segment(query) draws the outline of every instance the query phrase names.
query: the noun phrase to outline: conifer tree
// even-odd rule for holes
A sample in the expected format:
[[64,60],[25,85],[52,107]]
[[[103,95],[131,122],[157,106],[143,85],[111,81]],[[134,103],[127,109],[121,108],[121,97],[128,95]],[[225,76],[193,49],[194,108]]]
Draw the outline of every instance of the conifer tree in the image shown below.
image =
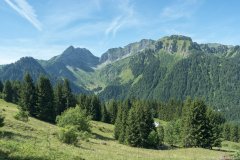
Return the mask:
[[230,133],[230,138],[232,142],[238,142],[239,140],[239,132],[238,134],[239,128],[237,124],[233,124],[232,126],[231,124]]
[[42,120],[44,120],[50,122],[54,122],[55,120],[55,116],[54,99],[53,91],[52,86],[49,79],[48,78],[44,76],[40,76],[39,81],[38,79],[37,90],[37,97],[38,95],[37,104],[38,114],[37,116]]
[[90,115],[91,115],[93,120],[100,121],[101,119],[101,103],[98,97],[94,95],[94,97],[93,95],[91,99],[90,110]]
[[72,90],[71,90],[69,81],[66,79],[64,79],[62,90],[63,94],[63,98],[64,98],[66,102],[65,101],[66,105],[65,103],[66,108],[73,107],[75,107],[76,103],[75,99],[72,93]]
[[209,128],[210,136],[210,148],[215,147],[221,147],[221,141],[222,143],[221,137],[222,131],[221,126],[225,121],[225,120],[221,114],[217,112],[215,112],[211,109],[208,109],[207,116],[209,120],[210,130]]
[[127,104],[125,103],[124,103],[121,109],[122,114],[120,115],[122,116],[121,119],[121,125],[119,137],[118,139],[120,143],[124,143],[126,139],[126,130],[127,124],[128,114],[129,108]]
[[223,138],[228,141],[230,141],[231,140],[230,135],[230,124],[229,123],[225,123],[223,127]]
[[191,146],[195,147],[210,148],[211,146],[211,140],[210,142],[211,136],[211,132],[208,132],[212,129],[211,128],[209,124],[209,120],[206,113],[207,111],[207,107],[204,103],[203,101],[195,99],[192,103],[190,103],[191,108],[190,106],[189,111],[186,118],[183,122],[186,123],[184,128],[184,132],[186,132],[182,135],[186,136],[182,139],[186,140],[184,142],[184,146],[190,147]]
[[7,80],[4,85],[3,92],[4,96],[3,94],[3,99],[8,102],[12,102],[13,98],[13,92],[11,82],[8,80]]
[[110,123],[110,117],[105,105],[106,104],[102,104],[102,108],[101,106],[102,110],[101,117],[101,121],[106,123]]
[[117,116],[118,109],[117,102],[113,100],[111,100],[108,105],[109,111],[111,122],[113,125],[115,123]]
[[35,116],[36,114],[36,100],[37,102],[36,92],[35,88],[34,83],[29,73],[28,73],[24,76],[24,80],[22,84],[20,96],[20,105],[23,111],[28,111],[30,115]]
[[19,81],[11,81],[12,91],[12,103],[18,104],[20,99],[20,96],[21,92],[20,94],[21,90],[21,82]]
[[118,110],[116,121],[115,120],[114,134],[115,139],[117,139],[118,141],[120,134],[120,133],[122,129],[122,105],[119,105]]
[[187,98],[184,103],[183,109],[182,120],[182,132],[181,130],[182,138],[182,143],[184,147],[190,147],[192,142],[191,141],[191,127],[192,129],[191,122],[192,112],[190,112],[191,107],[192,103],[192,101],[190,97],[187,97]]
[[63,87],[62,83],[58,82],[54,88],[54,93],[55,109],[56,115],[62,115],[60,114],[68,108],[64,105],[66,104],[64,97],[63,99]]
[[141,141],[140,136],[139,124],[137,112],[135,107],[132,107],[129,112],[129,113],[127,121],[126,138],[126,140],[128,144],[129,145],[135,147],[139,146]]

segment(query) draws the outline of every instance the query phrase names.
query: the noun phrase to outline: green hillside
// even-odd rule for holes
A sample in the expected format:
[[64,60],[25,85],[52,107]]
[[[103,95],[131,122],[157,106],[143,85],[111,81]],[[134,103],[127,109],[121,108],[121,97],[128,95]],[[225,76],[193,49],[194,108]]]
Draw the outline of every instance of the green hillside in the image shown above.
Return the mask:
[[[149,160],[163,159],[182,160],[180,159],[189,160],[218,160],[224,157],[229,157],[236,151],[240,149],[240,144],[227,142],[223,142],[223,148],[218,151],[218,149],[214,150],[210,150],[197,148],[164,150],[157,150],[134,148],[124,145],[122,145],[113,139],[113,125],[93,121],[91,122],[92,130],[92,137],[87,141],[79,140],[77,146],[67,145],[60,142],[57,138],[57,133],[59,129],[57,126],[32,118],[26,123],[13,119],[18,110],[16,105],[4,102],[3,100],[0,100],[0,109],[5,116],[5,126],[1,128],[0,145],[0,160],[49,160],[53,159],[64,160],[79,160],[83,159],[90,160],[110,160],[114,159]],[[165,122],[157,120],[163,125]]]

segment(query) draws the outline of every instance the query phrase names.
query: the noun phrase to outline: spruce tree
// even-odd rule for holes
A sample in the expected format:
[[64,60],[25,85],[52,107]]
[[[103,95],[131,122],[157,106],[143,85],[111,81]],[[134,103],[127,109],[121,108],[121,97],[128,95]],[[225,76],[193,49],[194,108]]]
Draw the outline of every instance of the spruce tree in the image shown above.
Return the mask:
[[191,127],[192,112],[190,112],[192,104],[193,103],[190,97],[187,97],[187,98],[184,103],[183,109],[182,120],[182,129],[180,134],[183,134],[181,135],[182,137],[182,143],[184,147],[190,147],[192,142],[191,141],[191,131],[192,125]]
[[66,104],[65,106],[66,102],[65,99],[63,97],[63,86],[61,82],[58,82],[54,88],[54,95],[55,105],[55,109],[56,115],[61,115],[61,113],[67,109]]
[[127,104],[125,103],[124,103],[121,109],[122,114],[120,115],[122,116],[121,119],[121,125],[119,137],[118,139],[120,143],[124,143],[126,139],[126,131],[127,125],[128,113],[129,109]]
[[232,142],[238,142],[239,140],[239,132],[238,134],[239,128],[237,124],[233,124],[232,126],[231,124],[230,133],[230,138]]
[[190,103],[190,107],[185,118],[185,120],[183,120],[184,125],[183,136],[184,142],[184,146],[191,147],[191,146],[194,147],[211,148],[211,140],[210,142],[211,136],[211,126],[208,124],[210,123],[206,113],[207,113],[207,107],[202,100],[197,100],[197,99],[192,102],[186,104],[184,105],[189,105]]
[[119,140],[120,133],[122,129],[122,105],[119,105],[118,110],[118,111],[115,123],[114,132],[114,136],[116,140]]
[[21,91],[21,82],[19,81],[13,81],[11,82],[12,90],[12,103],[19,104]]
[[49,79],[48,78],[44,76],[40,76],[39,80],[38,78],[37,91],[37,97],[38,95],[37,102],[38,114],[37,116],[42,120],[50,122],[54,122],[55,120],[55,116],[54,99],[53,91],[52,86]]
[[139,146],[141,142],[140,135],[139,125],[138,116],[136,110],[136,108],[134,107],[132,107],[129,112],[128,118],[127,121],[126,136],[126,140],[128,144],[129,145],[135,147]]
[[94,97],[93,95],[91,99],[90,110],[90,115],[92,116],[92,120],[100,121],[101,119],[101,103],[98,97],[94,95]]
[[4,85],[3,92],[3,99],[8,102],[12,102],[13,98],[13,92],[11,82],[8,80],[7,80]]
[[110,123],[110,117],[105,105],[106,104],[102,104],[102,108],[101,106],[102,110],[101,117],[101,121],[106,123]]
[[228,141],[230,141],[231,140],[230,135],[230,124],[229,123],[225,123],[223,127],[223,138]]
[[20,99],[20,105],[23,111],[28,111],[30,115],[35,116],[36,114],[36,100],[37,102],[36,92],[35,88],[34,83],[29,73],[28,73],[24,76],[24,80],[21,88]]
[[76,103],[75,99],[72,93],[72,90],[71,90],[69,81],[66,79],[64,79],[62,91],[63,93],[63,98],[64,98],[66,102],[65,101],[66,105],[65,103],[66,108],[73,107],[75,107]]
[[111,100],[108,105],[109,111],[111,122],[113,125],[115,123],[117,116],[118,109],[117,102],[113,100]]
[[222,142],[221,138],[222,130],[221,126],[225,121],[225,120],[221,114],[217,112],[215,112],[211,109],[208,109],[207,116],[209,120],[210,130],[209,128],[210,136],[210,140],[208,141],[212,142],[210,144],[210,148],[215,147],[221,147],[221,142]]

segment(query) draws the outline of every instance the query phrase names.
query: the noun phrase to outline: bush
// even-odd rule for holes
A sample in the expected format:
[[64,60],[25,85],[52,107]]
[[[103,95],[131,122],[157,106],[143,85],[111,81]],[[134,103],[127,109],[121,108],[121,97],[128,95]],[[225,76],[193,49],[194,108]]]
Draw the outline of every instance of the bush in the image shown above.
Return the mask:
[[3,127],[4,125],[4,121],[5,117],[0,113],[0,127]]
[[67,109],[67,110],[63,112],[61,116],[57,116],[57,117],[56,121],[58,126],[62,127],[71,126],[75,126],[78,131],[85,131],[90,132],[90,126],[89,121],[90,123],[89,117],[87,117],[85,112],[79,107],[77,106],[78,107]]
[[69,126],[65,128],[62,128],[60,129],[58,137],[61,142],[69,144],[74,144],[74,145],[76,144],[78,140],[78,136],[77,132],[78,132],[77,128],[74,126]]
[[29,118],[29,113],[26,111],[21,110],[13,117],[16,119],[24,122],[28,122]]

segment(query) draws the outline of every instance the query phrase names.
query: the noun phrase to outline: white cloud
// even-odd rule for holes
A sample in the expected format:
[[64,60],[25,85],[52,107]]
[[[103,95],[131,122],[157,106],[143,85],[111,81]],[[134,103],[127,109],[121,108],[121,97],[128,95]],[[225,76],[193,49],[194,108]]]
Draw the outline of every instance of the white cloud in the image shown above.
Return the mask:
[[16,11],[23,17],[29,21],[34,27],[40,31],[42,30],[42,26],[39,20],[38,19],[34,9],[33,8],[26,0],[5,0],[6,3],[12,8]]
[[196,10],[201,2],[203,1],[201,0],[177,0],[179,1],[175,1],[174,4],[168,6],[163,9],[161,13],[161,18],[164,18],[166,20],[174,20],[182,18],[190,18]]
[[130,25],[136,21],[134,15],[135,15],[135,11],[134,11],[133,7],[128,0],[122,0],[119,6],[120,12],[121,12],[119,16],[115,17],[110,23],[108,27],[107,27],[105,31],[105,35],[107,35],[107,36],[111,34],[114,36],[115,36],[119,29],[125,25]]

